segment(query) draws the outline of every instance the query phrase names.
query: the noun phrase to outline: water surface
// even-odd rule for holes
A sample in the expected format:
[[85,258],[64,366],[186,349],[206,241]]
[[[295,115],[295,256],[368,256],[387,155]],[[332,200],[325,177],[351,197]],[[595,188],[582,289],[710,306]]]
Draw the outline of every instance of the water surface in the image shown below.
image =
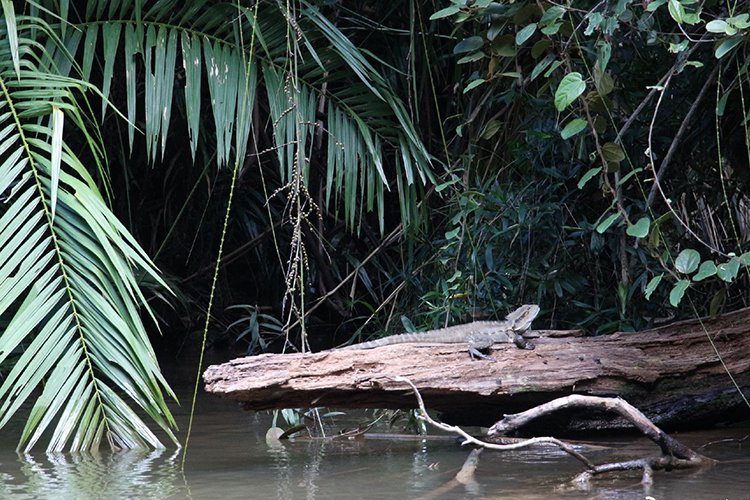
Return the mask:
[[[746,459],[746,463],[723,464],[701,471],[655,472],[653,488],[645,489],[640,483],[640,474],[608,475],[593,480],[589,491],[574,490],[567,484],[582,468],[576,460],[556,450],[540,448],[504,453],[485,451],[480,458],[474,484],[464,485],[452,480],[470,452],[449,440],[364,439],[321,442],[301,439],[270,447],[264,437],[273,420],[270,414],[245,412],[235,403],[200,391],[184,476],[180,471],[182,452],[173,449],[145,452],[46,455],[43,451],[20,457],[14,450],[21,421],[0,436],[0,499],[243,499],[390,499],[432,498],[451,499],[539,499],[546,498],[607,499],[709,499],[750,499],[750,438],[742,443],[717,441],[750,435],[750,425],[710,431],[679,434],[674,436],[695,449],[707,442],[715,442],[701,452],[722,460]],[[597,463],[659,454],[657,447],[639,436],[595,439],[604,449],[583,452]],[[183,442],[194,372],[190,367],[166,367],[165,371],[184,405],[175,411],[182,432],[178,434]],[[337,417],[336,423],[350,426],[363,413],[351,412],[348,417]]]

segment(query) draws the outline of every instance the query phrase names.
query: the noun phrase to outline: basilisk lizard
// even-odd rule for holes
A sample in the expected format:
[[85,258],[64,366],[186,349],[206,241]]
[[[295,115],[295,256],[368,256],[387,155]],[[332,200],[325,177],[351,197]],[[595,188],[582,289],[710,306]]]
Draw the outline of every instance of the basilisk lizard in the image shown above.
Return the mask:
[[352,345],[341,348],[346,350],[357,349],[369,349],[389,345],[405,343],[467,343],[472,359],[478,357],[495,361],[490,357],[481,353],[480,350],[486,349],[496,343],[513,343],[520,349],[534,349],[533,345],[527,342],[522,333],[528,329],[541,309],[536,305],[524,305],[507,315],[504,321],[481,321],[423,332],[402,334]]

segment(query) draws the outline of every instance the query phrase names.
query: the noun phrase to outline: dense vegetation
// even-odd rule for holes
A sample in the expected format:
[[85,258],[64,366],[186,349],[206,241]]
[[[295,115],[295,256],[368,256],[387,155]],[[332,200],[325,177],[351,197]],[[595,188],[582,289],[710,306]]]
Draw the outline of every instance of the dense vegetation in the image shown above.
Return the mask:
[[321,0],[233,3],[210,1],[1,1],[0,48],[0,359],[4,372],[0,426],[44,383],[21,443],[29,447],[60,416],[49,448],[91,449],[104,439],[114,446],[161,445],[124,401],[130,398],[166,431],[173,426],[163,393],[171,393],[160,375],[148,337],[173,353],[201,338],[183,333],[208,331],[210,342],[239,341],[250,350],[328,346],[377,329],[428,327],[503,315],[520,303],[538,303],[544,309],[537,326],[587,328],[592,334],[643,328],[671,318],[709,314],[746,305],[750,199],[746,196],[750,169],[745,91],[748,66],[746,35],[750,20],[744,4],[671,0],[565,3],[524,1],[342,2]]

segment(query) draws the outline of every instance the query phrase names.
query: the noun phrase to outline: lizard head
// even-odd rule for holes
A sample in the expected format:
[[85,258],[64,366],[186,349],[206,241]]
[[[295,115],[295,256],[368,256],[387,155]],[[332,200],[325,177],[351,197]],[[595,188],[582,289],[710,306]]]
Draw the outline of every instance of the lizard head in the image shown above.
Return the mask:
[[528,329],[533,321],[539,313],[540,309],[538,305],[523,305],[506,316],[506,320],[510,322],[511,328],[515,331],[524,331]]

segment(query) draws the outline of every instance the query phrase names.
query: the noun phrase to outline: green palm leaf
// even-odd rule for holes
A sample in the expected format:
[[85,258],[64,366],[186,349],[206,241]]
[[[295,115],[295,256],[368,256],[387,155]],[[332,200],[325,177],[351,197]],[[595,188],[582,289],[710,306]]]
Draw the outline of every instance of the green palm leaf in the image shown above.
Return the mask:
[[[0,361],[13,360],[13,367],[0,387],[0,426],[4,425],[39,386],[44,386],[29,415],[18,447],[27,450],[34,446],[46,430],[52,428],[48,451],[96,449],[103,440],[113,448],[162,447],[162,443],[125,401],[125,397],[136,404],[176,442],[172,429],[176,426],[164,399],[164,391],[174,397],[161,374],[138,312],[139,308],[150,311],[138,286],[134,270],[141,270],[166,288],[150,260],[107,207],[86,169],[64,142],[63,128],[85,129],[74,93],[91,89],[87,84],[49,71],[57,67],[51,55],[23,35],[44,28],[33,18],[17,16],[18,47],[11,46],[5,25],[0,25],[0,192],[3,202],[0,220],[0,316],[10,320],[0,337]],[[56,56],[66,52],[65,46],[56,46]]]

